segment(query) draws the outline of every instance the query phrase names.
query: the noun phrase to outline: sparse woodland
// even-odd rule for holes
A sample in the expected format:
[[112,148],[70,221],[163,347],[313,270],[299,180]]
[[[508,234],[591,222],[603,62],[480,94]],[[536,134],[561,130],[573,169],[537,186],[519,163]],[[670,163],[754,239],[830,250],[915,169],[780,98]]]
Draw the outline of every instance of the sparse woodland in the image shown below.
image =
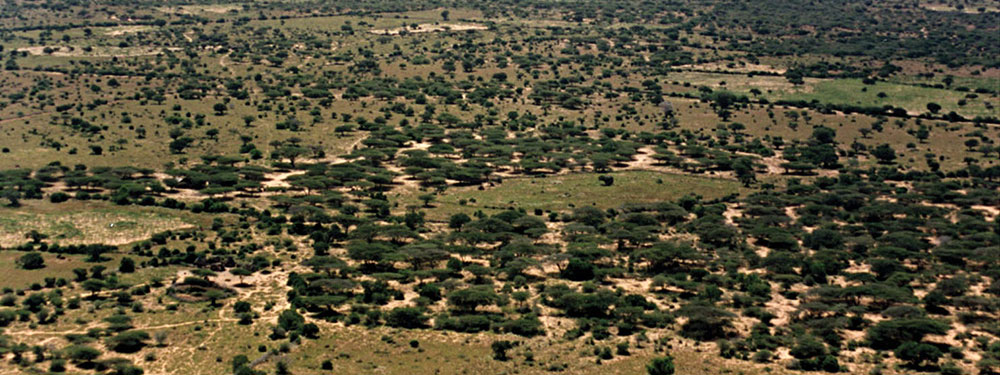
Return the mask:
[[1000,9],[990,1],[661,1],[446,1],[158,2],[8,0],[0,9],[0,374],[585,374],[995,374],[1000,369]]

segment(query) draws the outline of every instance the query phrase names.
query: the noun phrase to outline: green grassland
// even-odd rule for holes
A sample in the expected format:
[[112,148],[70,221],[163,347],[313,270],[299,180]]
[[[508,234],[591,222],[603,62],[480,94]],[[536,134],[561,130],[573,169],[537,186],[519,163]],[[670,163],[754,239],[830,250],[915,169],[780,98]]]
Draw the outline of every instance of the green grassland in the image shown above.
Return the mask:
[[[613,186],[604,186],[598,179],[599,173],[573,173],[564,175],[536,178],[529,177],[504,179],[502,183],[481,191],[474,187],[451,188],[433,203],[435,207],[429,212],[430,218],[443,220],[452,214],[463,212],[467,214],[480,210],[488,213],[508,209],[524,209],[531,212],[537,209],[547,212],[569,210],[574,207],[593,206],[604,209],[619,208],[625,203],[673,201],[687,195],[697,195],[709,200],[746,191],[739,182],[721,178],[700,177],[649,171],[625,171],[606,174],[614,178]],[[403,203],[418,204],[415,195],[403,195],[400,199]]]
[[[858,79],[837,79],[822,81],[812,84],[808,92],[792,93],[782,96],[781,99],[815,101],[825,103],[867,106],[877,106],[890,105],[904,108],[913,115],[928,112],[926,105],[932,102],[941,105],[941,113],[955,112],[970,118],[978,116],[997,116],[1000,112],[1000,101],[996,96],[979,94],[975,99],[965,97],[970,93],[951,90],[881,82],[877,82],[871,85],[865,85]],[[968,101],[965,105],[958,105],[961,99]],[[993,109],[987,108],[986,103],[992,103]],[[884,93],[885,97],[881,99],[879,93]]]
[[0,246],[12,247],[28,241],[26,236],[32,229],[46,236],[48,241],[65,245],[102,243],[120,245],[149,238],[152,234],[164,231],[194,227],[192,223],[172,212],[155,208],[119,207],[103,202],[70,201],[58,204],[28,200],[22,207],[16,208],[4,207],[0,208]]
[[[0,251],[0,286],[21,289],[27,288],[33,284],[44,284],[45,278],[63,278],[71,281],[74,276],[73,269],[82,268],[89,269],[94,266],[99,265],[105,266],[110,272],[114,272],[125,254],[106,254],[107,260],[99,262],[87,262],[83,260],[88,256],[83,255],[69,254],[59,255],[47,253],[42,253],[46,263],[44,268],[35,270],[25,270],[15,266],[15,260],[25,254],[25,252],[15,251]],[[146,282],[153,278],[162,278],[172,273],[176,273],[177,267],[164,267],[162,268],[154,268],[140,269],[135,273],[119,274],[120,281],[129,284],[138,284]],[[132,255],[132,258],[138,262],[145,258]]]
[[[794,85],[782,76],[769,76],[697,72],[684,71],[669,74],[667,80],[677,82],[690,84],[689,91],[702,86],[723,90],[728,90],[748,95],[751,89],[756,89],[762,92],[761,96],[770,100],[794,100],[815,101],[832,104],[880,107],[886,105],[905,108],[912,116],[928,112],[926,105],[932,102],[941,105],[940,114],[953,111],[968,118],[1000,115],[1000,98],[990,94],[977,94],[949,89],[916,86],[916,83],[929,83],[914,79],[897,78],[890,82],[879,81],[869,85],[865,84],[859,79],[822,79],[808,78],[803,85]],[[996,82],[987,78],[973,80],[982,85],[996,89]],[[965,105],[959,105],[959,101],[965,99]],[[974,79],[964,78],[965,83]],[[962,86],[959,82],[954,87]]]

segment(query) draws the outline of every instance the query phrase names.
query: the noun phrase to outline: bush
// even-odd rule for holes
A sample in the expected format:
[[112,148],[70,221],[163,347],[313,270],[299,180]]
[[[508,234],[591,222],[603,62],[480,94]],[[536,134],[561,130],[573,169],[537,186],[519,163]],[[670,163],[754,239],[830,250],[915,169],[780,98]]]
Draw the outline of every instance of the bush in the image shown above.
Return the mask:
[[940,369],[940,375],[963,375],[964,371],[959,367],[953,363],[947,363],[942,365]]
[[70,196],[67,194],[63,192],[56,192],[52,194],[49,197],[50,202],[55,203],[61,203],[69,200]]
[[123,332],[106,340],[107,347],[119,353],[133,353],[139,351],[147,344],[146,341],[150,339],[150,335],[144,331],[130,331],[126,332]]
[[401,307],[391,310],[386,318],[386,324],[392,327],[407,328],[423,328],[428,317],[424,316],[420,309],[411,307]]
[[774,354],[769,350],[764,349],[759,351],[755,353],[753,357],[753,361],[759,363],[767,363],[771,361]]
[[531,316],[504,322],[503,327],[504,331],[526,337],[532,337],[542,335],[545,333],[542,323],[535,316]]
[[716,318],[700,316],[692,316],[681,328],[681,332],[682,336],[700,341],[710,341],[727,337],[726,329],[731,324],[728,320],[724,320]]
[[123,257],[120,262],[119,268],[119,272],[124,273],[131,273],[135,272],[135,263],[133,259],[128,257]]
[[236,313],[243,313],[250,312],[251,310],[251,305],[249,302],[243,301],[237,301],[233,306],[235,314]]
[[656,358],[651,361],[646,367],[648,375],[671,375],[675,373],[675,368],[672,357],[668,355],[668,356]]
[[40,253],[36,252],[31,252],[20,257],[14,262],[20,267],[27,270],[40,269],[45,267],[44,258]]
[[565,269],[560,272],[560,277],[572,281],[584,281],[593,279],[595,275],[595,266],[589,262],[576,258],[572,258]]
[[301,330],[304,337],[312,339],[318,338],[319,332],[320,332],[319,328],[316,324],[312,323],[308,323],[303,326]]
[[61,359],[54,359],[51,363],[49,369],[50,372],[58,373],[65,372],[66,370],[66,364],[65,360]]
[[438,317],[435,322],[435,329],[448,330],[459,332],[472,333],[490,330],[492,323],[488,317],[480,315],[467,315],[469,316],[449,317]]
[[0,327],[6,327],[11,323],[17,320],[17,314],[14,310],[10,309],[6,309],[4,310],[0,310]]
[[886,321],[883,321],[868,329],[867,338],[871,346],[876,349],[892,349],[897,347],[900,343],[904,343],[909,341],[918,342],[926,335],[931,334],[943,334],[947,332],[950,327],[949,325],[935,320],[924,318],[911,318]]
[[289,332],[294,331],[300,330],[303,326],[305,322],[304,318],[294,310],[284,310],[279,316],[278,323],[279,327]]

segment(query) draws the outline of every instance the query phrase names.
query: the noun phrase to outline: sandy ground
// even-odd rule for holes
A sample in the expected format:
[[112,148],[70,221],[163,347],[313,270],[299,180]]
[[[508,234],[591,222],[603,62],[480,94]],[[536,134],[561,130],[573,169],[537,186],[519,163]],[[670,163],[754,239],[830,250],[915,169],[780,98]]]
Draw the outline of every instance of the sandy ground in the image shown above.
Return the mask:
[[787,69],[761,64],[751,64],[737,65],[733,67],[728,67],[726,62],[709,62],[711,63],[695,64],[689,64],[677,66],[678,69],[687,69],[703,71],[737,72],[741,73],[760,72],[767,72],[779,74],[784,74]]
[[242,9],[242,6],[232,5],[208,5],[204,6],[196,5],[185,5],[187,6],[171,7],[162,7],[156,8],[158,11],[166,13],[173,13],[189,15],[193,15],[199,13],[210,13],[223,14],[232,11],[237,11]]
[[[177,51],[182,49],[173,47],[164,48],[156,47],[129,47],[125,48],[115,47],[96,47],[92,50],[88,52],[84,51],[82,47],[58,46],[34,46],[30,47],[23,47],[16,50],[19,52],[25,52],[37,56],[46,55],[64,57],[76,57],[80,56],[101,57],[128,57],[156,55],[168,51]],[[50,48],[54,51],[48,54],[44,53],[46,48]]]
[[130,33],[134,33],[152,30],[152,28],[148,26],[121,26],[117,27],[112,27],[107,29],[104,35],[113,36],[119,36],[124,35]]

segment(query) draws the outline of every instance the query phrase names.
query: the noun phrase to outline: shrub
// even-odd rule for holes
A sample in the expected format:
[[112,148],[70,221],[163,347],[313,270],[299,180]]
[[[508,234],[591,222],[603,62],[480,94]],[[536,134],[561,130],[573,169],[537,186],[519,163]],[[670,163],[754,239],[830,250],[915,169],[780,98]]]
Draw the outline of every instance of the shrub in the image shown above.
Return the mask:
[[648,375],[671,375],[675,373],[675,368],[672,356],[667,356],[655,358],[646,366]]
[[44,258],[40,253],[36,252],[32,252],[22,256],[18,258],[15,262],[21,268],[29,270],[34,269],[40,269],[45,267]]
[[108,347],[116,352],[123,353],[133,353],[139,351],[147,344],[146,341],[150,339],[150,335],[144,331],[127,331],[105,340]]
[[759,351],[755,353],[753,357],[753,361],[759,363],[766,363],[770,362],[774,354],[769,350],[764,349]]
[[424,327],[425,323],[428,318],[424,315],[420,309],[411,307],[401,307],[391,310],[386,318],[386,324],[393,327],[408,328],[419,328]]
[[878,349],[892,349],[898,346],[898,343],[904,343],[909,341],[918,342],[926,335],[931,334],[943,334],[948,331],[950,325],[935,320],[924,318],[912,318],[884,321],[880,322],[868,330],[867,337],[872,347]]
[[435,321],[435,328],[443,330],[449,330],[458,332],[473,333],[485,331],[490,329],[492,324],[491,320],[488,317],[480,315],[467,315],[469,316],[449,317],[438,317]]
[[503,327],[504,331],[526,337],[532,337],[542,335],[545,333],[542,323],[536,317],[531,316],[504,322]]
[[49,197],[50,202],[55,203],[61,203],[69,200],[70,196],[67,194],[63,192],[56,192],[52,194]]

